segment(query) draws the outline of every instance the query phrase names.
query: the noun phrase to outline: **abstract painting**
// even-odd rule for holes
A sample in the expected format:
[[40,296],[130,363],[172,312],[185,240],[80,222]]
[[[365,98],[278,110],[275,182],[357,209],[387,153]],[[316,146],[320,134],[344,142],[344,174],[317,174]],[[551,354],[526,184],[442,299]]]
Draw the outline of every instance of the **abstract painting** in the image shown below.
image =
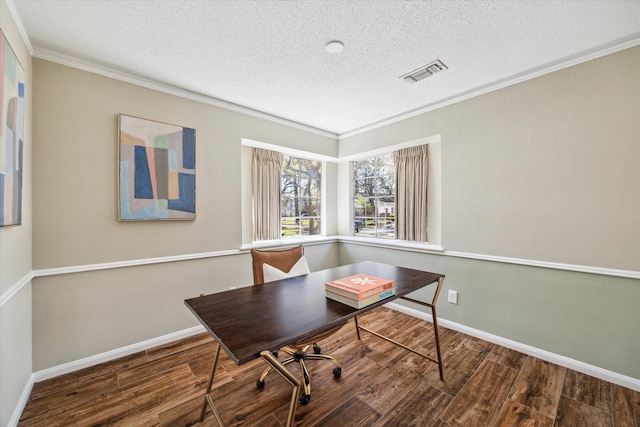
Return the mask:
[[140,220],[194,220],[196,211],[195,194],[196,177],[195,172],[195,158],[196,132],[192,129],[120,114],[119,119],[119,221]]
[[2,103],[0,107],[0,158],[0,227],[21,224],[22,216],[22,179],[23,175],[24,127],[25,73],[6,39],[4,34],[0,32],[0,75],[3,79],[0,83],[0,99]]

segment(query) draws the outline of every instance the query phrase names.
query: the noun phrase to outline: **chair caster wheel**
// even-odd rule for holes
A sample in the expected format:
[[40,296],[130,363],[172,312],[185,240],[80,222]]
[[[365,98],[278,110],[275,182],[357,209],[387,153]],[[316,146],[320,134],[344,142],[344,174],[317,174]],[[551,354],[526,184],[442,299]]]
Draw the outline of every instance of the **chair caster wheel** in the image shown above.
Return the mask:
[[299,399],[300,404],[304,405],[308,404],[311,398],[311,395],[302,394]]
[[333,369],[333,374],[334,378],[339,378],[341,375],[341,368],[339,367],[337,367]]
[[256,382],[256,386],[258,390],[259,390],[263,389],[265,385],[265,381],[263,381],[257,380]]
[[314,343],[313,346],[313,350],[315,354],[319,354],[321,353],[321,349],[318,345]]

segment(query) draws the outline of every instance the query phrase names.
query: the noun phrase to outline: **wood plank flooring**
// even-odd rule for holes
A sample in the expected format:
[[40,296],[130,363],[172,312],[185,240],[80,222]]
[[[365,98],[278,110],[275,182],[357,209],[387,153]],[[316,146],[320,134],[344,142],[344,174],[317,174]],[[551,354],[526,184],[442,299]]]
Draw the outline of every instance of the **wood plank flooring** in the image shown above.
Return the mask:
[[[365,332],[361,332],[362,340],[357,341],[353,322],[319,344],[324,352],[336,356],[344,368],[340,379],[333,379],[331,362],[313,361],[308,364],[312,378],[312,399],[308,405],[297,407],[296,426],[433,426],[437,427],[472,426],[589,426],[640,427],[640,393],[441,327],[440,335],[445,367],[445,381],[440,381],[436,365]],[[35,384],[18,425],[22,427],[41,426],[190,426],[203,427],[218,426],[209,408],[203,423],[198,419],[215,346],[211,337],[204,333],[192,337]],[[256,390],[255,382],[265,365],[260,359],[237,367],[222,350],[212,396],[225,423],[230,426],[276,427],[285,425],[291,388],[277,374],[268,375],[264,390]],[[381,307],[359,318],[360,323],[434,356],[432,323]]]

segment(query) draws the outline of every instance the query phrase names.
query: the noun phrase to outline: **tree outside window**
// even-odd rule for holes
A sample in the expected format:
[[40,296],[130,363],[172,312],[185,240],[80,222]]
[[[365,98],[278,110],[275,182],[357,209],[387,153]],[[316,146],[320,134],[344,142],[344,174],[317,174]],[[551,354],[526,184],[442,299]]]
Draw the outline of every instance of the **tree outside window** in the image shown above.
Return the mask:
[[353,200],[354,235],[359,236],[385,238],[395,238],[395,172],[392,153],[380,156],[376,156],[353,162],[354,189]]
[[321,181],[322,162],[288,156],[285,156],[283,162],[281,192],[281,203],[282,211],[281,224],[283,237],[295,237],[313,235],[319,235],[321,231],[320,225]]

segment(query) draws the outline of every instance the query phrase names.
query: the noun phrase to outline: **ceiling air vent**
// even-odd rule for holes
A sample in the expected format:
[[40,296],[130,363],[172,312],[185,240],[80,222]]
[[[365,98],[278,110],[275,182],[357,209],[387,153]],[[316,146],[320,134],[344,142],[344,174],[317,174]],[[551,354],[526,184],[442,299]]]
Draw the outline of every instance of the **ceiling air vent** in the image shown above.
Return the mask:
[[433,75],[434,74],[447,69],[446,65],[439,60],[437,60],[429,64],[421,67],[411,72],[400,77],[401,80],[408,84],[412,84],[422,80]]

